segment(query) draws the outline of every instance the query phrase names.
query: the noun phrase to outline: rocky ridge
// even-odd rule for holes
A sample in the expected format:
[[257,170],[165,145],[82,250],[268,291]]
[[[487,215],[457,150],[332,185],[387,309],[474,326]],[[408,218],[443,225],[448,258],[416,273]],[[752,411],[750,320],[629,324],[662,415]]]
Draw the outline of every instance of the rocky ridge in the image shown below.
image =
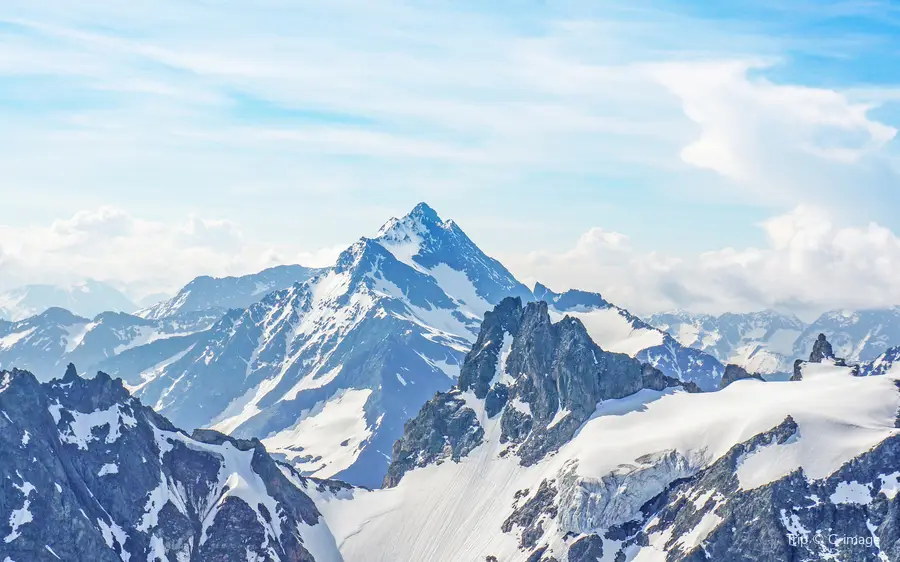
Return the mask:
[[193,561],[252,560],[272,562],[333,562],[341,559],[331,533],[310,495],[338,494],[343,485],[309,481],[275,462],[258,440],[239,440],[206,429],[186,434],[131,396],[120,381],[102,373],[89,380],[80,378],[71,364],[63,378],[42,384],[29,372],[16,370],[0,372],[0,468],[0,553],[5,561],[70,561],[189,560]]
[[[387,560],[427,554],[433,560],[469,559],[525,562],[665,560],[898,560],[896,495],[897,416],[900,406],[896,372],[879,377],[858,377],[852,367],[838,364],[824,342],[817,345],[816,362],[804,361],[798,381],[752,384],[733,384],[753,376],[737,366],[728,369],[731,384],[716,392],[692,393],[674,387],[653,367],[582,369],[581,364],[593,365],[596,351],[578,335],[584,329],[573,319],[552,322],[542,304],[504,301],[489,314],[461,372],[460,387],[438,395],[407,426],[405,435],[394,448],[394,459],[383,490],[354,495],[345,508],[335,505],[335,511],[350,518],[354,535],[339,539],[346,561]],[[561,424],[582,406],[566,397],[570,388],[599,398],[593,410],[571,432]],[[616,365],[615,355],[601,349],[597,364]],[[404,521],[419,520],[416,531],[404,532]],[[394,538],[384,544],[376,538],[386,533]],[[636,388],[633,394],[604,400]]]
[[485,316],[481,331],[463,365],[458,383],[451,391],[436,394],[405,427],[404,436],[393,446],[392,461],[383,484],[388,487],[396,485],[408,470],[448,459],[457,461],[481,443],[484,433],[474,409],[482,409],[488,418],[499,417],[502,443],[508,444],[508,454],[515,454],[525,466],[533,464],[568,441],[602,401],[630,396],[642,389],[661,390],[680,387],[699,393],[697,386],[664,375],[650,364],[643,364],[627,355],[607,352],[594,343],[580,320],[568,316],[555,323],[551,320],[547,303],[543,301],[524,304],[517,298],[507,298]]

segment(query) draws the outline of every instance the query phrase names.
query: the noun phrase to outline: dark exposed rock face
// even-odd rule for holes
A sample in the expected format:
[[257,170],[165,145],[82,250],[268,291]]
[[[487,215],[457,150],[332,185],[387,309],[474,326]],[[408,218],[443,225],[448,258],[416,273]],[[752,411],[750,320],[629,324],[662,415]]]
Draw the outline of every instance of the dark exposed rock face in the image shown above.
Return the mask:
[[599,537],[595,535],[588,535],[573,543],[568,552],[568,562],[599,562],[603,557],[603,540]]
[[505,334],[514,334],[518,333],[522,304],[521,299],[517,297],[504,299],[494,310],[486,313],[479,335],[472,349],[468,354],[461,370],[458,385],[461,390],[466,391],[472,389],[477,398],[483,398],[487,395],[491,381],[494,376]]
[[501,435],[500,439],[501,443],[506,443],[510,442],[517,443],[522,441],[529,435],[532,430],[534,423],[532,416],[528,413],[515,408],[507,408],[504,412],[501,418]]
[[500,413],[508,401],[509,395],[509,390],[507,386],[497,382],[490,390],[485,398],[485,410],[488,417],[491,418]]
[[695,383],[688,381],[681,381],[672,377],[665,376],[660,370],[649,364],[642,365],[642,387],[651,390],[662,391],[668,388],[676,388],[680,387],[691,393],[699,393],[703,391]]
[[[555,503],[557,492],[555,483],[543,480],[533,496],[529,498],[506,519],[502,526],[502,531],[508,533],[517,527],[521,529],[520,540],[520,547],[524,550],[532,549],[543,534],[543,519],[548,518],[554,518],[557,514]],[[527,496],[527,492],[521,495]]]
[[696,385],[683,383],[626,355],[607,352],[594,343],[580,320],[567,317],[553,324],[546,301],[524,305],[519,298],[507,298],[486,315],[481,331],[461,370],[458,390],[439,394],[425,405],[416,418],[407,423],[404,436],[393,448],[393,458],[384,485],[393,487],[407,470],[447,458],[458,460],[482,442],[484,431],[472,404],[466,405],[466,400],[482,400],[486,418],[500,416],[501,442],[509,444],[524,465],[533,464],[568,441],[604,400],[623,398],[645,388],[659,391],[678,386],[698,392]]
[[300,528],[325,523],[312,500],[299,488],[311,482],[294,474],[290,479],[257,440],[237,440],[212,431],[199,431],[189,437],[134,398],[116,381],[101,372],[91,381],[80,378],[71,364],[63,379],[41,384],[32,374],[24,371],[0,372],[0,475],[0,552],[6,560],[66,561],[175,560],[242,560],[311,562],[315,560],[305,545]]
[[793,367],[793,373],[790,380],[793,381],[797,381],[802,380],[802,366],[806,363],[800,359],[795,359]]
[[855,377],[860,375],[860,365],[849,365],[845,359],[834,357],[832,346],[827,340],[825,334],[819,334],[817,339],[810,354],[809,361],[805,362],[799,359],[795,360],[792,373],[791,381],[797,381],[802,380],[802,369],[804,364],[809,363],[821,363],[824,361],[830,361],[839,366],[847,366],[852,367],[852,373]]
[[625,355],[605,352],[590,339],[585,328],[579,320],[567,317],[556,324],[551,323],[546,303],[529,303],[523,312],[522,328],[513,343],[507,363],[507,372],[519,375],[510,393],[529,405],[535,421],[546,424],[561,410],[570,411],[576,418],[591,414],[600,400],[628,396],[642,387],[642,367],[638,362]]
[[448,393],[439,393],[423,406],[417,417],[406,423],[404,436],[394,444],[392,452],[392,461],[384,480],[384,487],[394,487],[408,470],[448,458],[457,461],[466,455],[483,441],[484,430],[478,422],[475,411],[465,406],[465,402],[458,391],[452,391]]
[[730,364],[727,365],[722,379],[720,388],[724,388],[734,382],[738,380],[750,379],[763,380],[761,376],[755,373],[749,373],[743,368],[737,365]]
[[[671,562],[711,560],[726,562],[744,562],[752,560],[799,561],[831,559],[861,561],[900,560],[900,501],[894,483],[900,458],[900,436],[891,436],[868,452],[850,461],[829,477],[819,480],[809,480],[800,469],[755,489],[742,489],[736,470],[748,456],[765,448],[789,443],[798,431],[797,424],[789,417],[776,427],[736,446],[709,467],[692,477],[675,482],[664,492],[642,507],[643,522],[608,530],[607,539],[622,541],[618,555],[623,559],[626,549],[649,545],[651,536],[667,538],[655,543],[654,550],[663,550],[659,557]],[[700,527],[705,528],[705,537],[700,544],[686,548],[678,542]]]
[[834,357],[832,346],[827,340],[825,334],[820,333],[817,338],[809,357],[809,361],[813,363],[820,363],[825,359],[833,359]]

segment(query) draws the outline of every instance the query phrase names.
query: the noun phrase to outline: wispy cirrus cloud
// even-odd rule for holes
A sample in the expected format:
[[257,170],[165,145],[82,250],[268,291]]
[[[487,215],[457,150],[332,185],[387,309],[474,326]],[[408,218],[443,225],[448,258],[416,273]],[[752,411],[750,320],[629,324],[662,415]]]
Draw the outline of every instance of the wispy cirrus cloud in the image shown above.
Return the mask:
[[[763,239],[752,223],[806,203],[841,209],[852,198],[856,224],[896,201],[895,94],[899,80],[846,78],[866,49],[857,37],[828,28],[848,8],[830,4],[769,25],[764,14],[779,7],[729,5],[709,14],[696,7],[657,2],[579,3],[508,11],[472,3],[330,2],[185,3],[172,1],[119,3],[96,0],[61,5],[50,0],[8,0],[0,13],[0,166],[4,171],[0,194],[16,208],[3,220],[20,229],[109,204],[166,225],[193,212],[241,224],[245,244],[267,249],[273,239],[304,249],[326,247],[374,231],[383,219],[425,199],[459,222],[476,224],[476,238],[492,253],[558,248],[599,221],[613,231],[629,232],[636,243],[676,257],[730,245],[747,248]],[[898,220],[879,216],[880,224],[900,229]],[[708,226],[712,215],[728,230]],[[830,73],[813,73],[827,63]]]

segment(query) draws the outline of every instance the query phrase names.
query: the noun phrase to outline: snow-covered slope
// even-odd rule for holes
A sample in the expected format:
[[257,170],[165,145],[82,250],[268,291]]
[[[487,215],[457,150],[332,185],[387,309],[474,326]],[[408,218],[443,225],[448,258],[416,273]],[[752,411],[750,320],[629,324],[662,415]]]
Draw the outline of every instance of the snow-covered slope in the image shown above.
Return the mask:
[[269,268],[257,273],[236,277],[215,278],[208,276],[197,277],[185,286],[172,299],[164,300],[138,312],[137,315],[149,319],[158,319],[184,313],[211,310],[223,311],[234,308],[244,308],[260,300],[268,293],[290,287],[295,283],[304,281],[317,274],[320,270],[297,265],[285,265]]
[[868,309],[856,311],[836,310],[824,313],[804,331],[794,346],[795,356],[802,357],[807,355],[817,333],[824,333],[832,343],[836,354],[850,361],[871,361],[891,347],[900,344],[900,306],[881,309]]
[[[828,361],[801,364],[802,381],[768,382],[742,379],[715,393],[690,393],[674,388],[644,388],[625,396],[600,400],[587,419],[566,431],[570,438],[536,458],[528,442],[550,439],[573,410],[564,405],[562,385],[581,377],[620,377],[608,367],[580,367],[586,343],[554,359],[554,370],[562,362],[577,371],[540,374],[544,342],[553,341],[553,330],[536,327],[504,344],[473,348],[464,370],[475,360],[478,372],[495,372],[512,389],[559,387],[558,402],[546,402],[511,390],[498,404],[497,392],[478,397],[468,384],[431,400],[395,446],[389,488],[355,493],[319,504],[347,562],[408,560],[451,561],[501,560],[511,562],[559,560],[648,561],[701,560],[899,560],[897,475],[900,441],[895,424],[900,404],[897,372],[878,377],[854,377],[851,370]],[[812,534],[870,537],[866,543],[836,545],[812,541]],[[484,325],[493,342],[507,323],[489,319]],[[560,324],[579,329],[568,319]]]
[[92,320],[75,315],[65,309],[51,308],[39,315],[17,322],[0,322],[0,368],[18,368],[40,373],[56,373],[70,362],[80,365],[89,372],[99,369],[124,378],[128,384],[139,385],[143,379],[143,372],[162,360],[178,353],[191,345],[196,333],[208,328],[218,319],[217,315],[209,316],[204,313],[187,313],[160,320],[148,320],[124,313],[106,312],[98,315]]
[[[786,373],[791,371],[794,354],[794,344],[807,327],[796,317],[769,310],[751,313],[727,313],[717,316],[694,314],[684,311],[655,314],[648,319],[648,323],[669,333],[682,344],[705,351],[725,363],[736,364],[750,371],[763,374]],[[809,355],[808,349],[802,356]]]
[[582,321],[595,342],[605,350],[627,354],[649,363],[667,375],[681,380],[693,382],[705,390],[717,389],[725,368],[717,358],[706,352],[692,347],[676,339],[666,332],[645,322],[628,311],[607,301],[599,294],[572,289],[559,295],[538,282],[534,290],[535,298],[549,303],[552,317],[558,319],[567,314]]
[[238,436],[259,436],[273,450],[305,473],[323,477],[338,476],[356,483],[378,485],[387,466],[391,443],[401,434],[403,425],[434,392],[447,389],[457,377],[464,354],[475,337],[483,313],[505,295],[518,294],[527,297],[531,294],[500,264],[483,254],[452,221],[443,221],[424,203],[402,218],[389,221],[374,240],[363,238],[343,253],[335,266],[304,282],[270,294],[244,311],[231,311],[199,339],[187,353],[159,369],[154,379],[138,390],[140,396],[183,427],[211,426]]
[[41,384],[29,372],[0,372],[0,516],[0,553],[5,561],[82,561],[101,562],[219,560],[250,560],[260,562],[341,562],[334,538],[312,497],[320,499],[346,493],[350,488],[342,483],[310,481],[272,460],[258,440],[238,440],[207,430],[185,434],[131,396],[120,382],[102,374],[91,380],[81,379],[70,365],[64,378]]
[[[484,254],[452,220],[442,220],[429,206],[420,203],[406,216],[389,220],[372,240],[365,237],[341,254],[335,266],[289,288],[271,293],[243,311],[233,310],[197,340],[188,352],[156,367],[152,378],[137,391],[142,398],[186,428],[210,426],[240,437],[256,436],[306,474],[345,479],[355,484],[378,486],[387,467],[391,445],[402,433],[404,424],[434,392],[447,390],[456,380],[464,355],[474,341],[484,314],[507,296],[529,301],[535,296],[500,263]],[[603,336],[594,336],[604,349],[626,352],[660,367],[663,373],[694,382],[706,389],[716,388],[723,368],[713,357],[683,346],[613,305],[592,306],[599,296],[575,291],[558,296],[543,288],[541,298],[552,301],[553,313],[571,312]]]
[[110,285],[99,281],[89,280],[72,286],[31,285],[0,293],[0,319],[18,321],[41,313],[51,308],[64,308],[78,315],[92,317],[104,311],[133,312],[138,307],[119,291]]

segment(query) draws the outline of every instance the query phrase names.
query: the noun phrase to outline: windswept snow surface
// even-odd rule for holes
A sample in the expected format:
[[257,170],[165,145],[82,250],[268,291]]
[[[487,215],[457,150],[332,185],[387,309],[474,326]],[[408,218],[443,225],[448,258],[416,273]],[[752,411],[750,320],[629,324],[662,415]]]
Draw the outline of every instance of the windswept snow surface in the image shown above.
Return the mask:
[[642,350],[663,344],[664,338],[663,332],[650,328],[636,328],[632,325],[632,321],[625,317],[617,307],[586,311],[569,311],[553,314],[555,322],[567,315],[581,320],[593,341],[603,349],[607,351],[635,356]]
[[[346,561],[430,560],[450,562],[484,560],[489,554],[505,561],[524,561],[528,555],[518,550],[516,536],[500,532],[503,521],[511,514],[515,491],[527,489],[533,494],[543,479],[555,480],[559,487],[559,515],[544,528],[558,535],[596,531],[631,519],[643,504],[676,479],[689,476],[712,463],[735,445],[778,425],[790,414],[800,429],[787,443],[770,447],[743,459],[738,473],[743,488],[763,485],[801,467],[810,479],[825,478],[846,462],[898,431],[893,427],[900,400],[895,384],[896,375],[877,377],[853,377],[847,368],[810,364],[805,366],[803,382],[739,381],[718,392],[694,394],[671,390],[664,392],[644,390],[626,398],[602,403],[573,439],[556,454],[531,467],[521,467],[513,455],[500,458],[499,416],[488,420],[479,406],[476,411],[485,429],[485,442],[458,463],[449,461],[408,472],[395,489],[355,492],[351,499],[332,499],[321,504]],[[697,527],[697,541],[714,522]]]
[[283,455],[298,469],[311,476],[331,476],[349,467],[357,458],[363,445],[373,432],[373,428],[367,427],[364,408],[372,390],[342,390],[327,401],[316,405],[313,410],[305,414],[291,427],[263,439],[264,444],[269,452],[275,456]]

